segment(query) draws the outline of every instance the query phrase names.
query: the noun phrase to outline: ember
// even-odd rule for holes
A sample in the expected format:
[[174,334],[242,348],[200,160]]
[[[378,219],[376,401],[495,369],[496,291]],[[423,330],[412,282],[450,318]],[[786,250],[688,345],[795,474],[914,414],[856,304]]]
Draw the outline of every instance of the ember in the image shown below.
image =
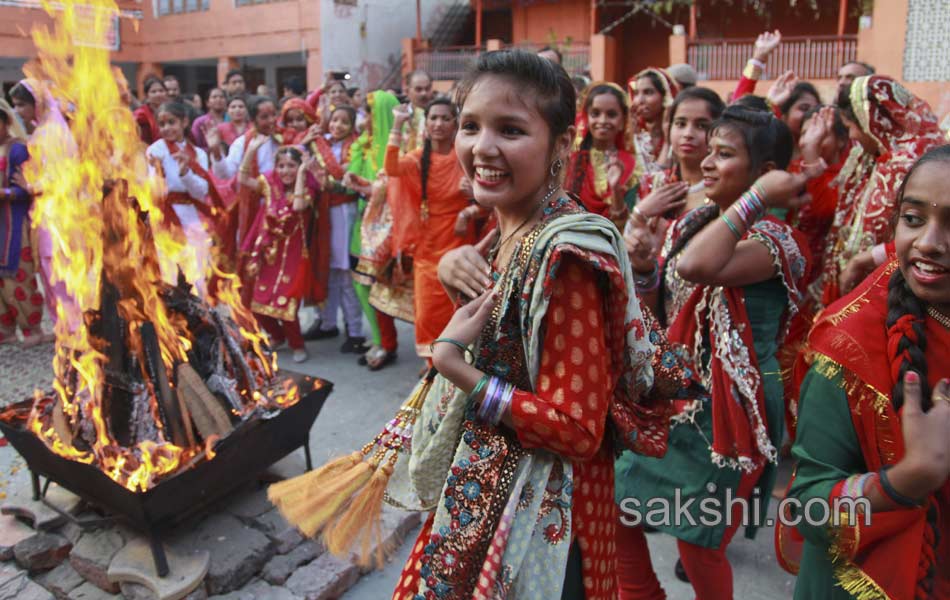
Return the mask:
[[[56,15],[55,31],[33,31],[40,57],[24,70],[56,93],[44,92],[46,101],[67,111],[70,123],[46,123],[30,144],[31,160],[25,176],[39,193],[33,212],[34,221],[47,229],[55,245],[51,279],[57,290],[55,389],[53,395],[36,394],[27,425],[55,454],[95,467],[129,491],[147,491],[163,478],[214,456],[214,443],[229,435],[237,425],[294,405],[301,397],[294,380],[278,375],[276,359],[253,318],[240,302],[235,278],[216,269],[207,249],[198,248],[163,220],[161,177],[150,177],[133,117],[124,106],[107,50],[73,43],[75,39],[103,38],[117,8],[112,1],[96,0],[79,16],[72,1],[66,0]],[[194,290],[215,290],[206,301]]]

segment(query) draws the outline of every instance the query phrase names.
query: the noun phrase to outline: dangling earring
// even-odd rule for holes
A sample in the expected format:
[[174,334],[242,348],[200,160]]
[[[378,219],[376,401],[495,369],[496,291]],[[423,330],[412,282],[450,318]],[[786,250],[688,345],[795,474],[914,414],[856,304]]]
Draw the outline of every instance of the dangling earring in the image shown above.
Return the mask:
[[560,171],[563,166],[563,164],[560,158],[557,158],[552,164],[550,168],[550,173],[552,178],[556,178]]

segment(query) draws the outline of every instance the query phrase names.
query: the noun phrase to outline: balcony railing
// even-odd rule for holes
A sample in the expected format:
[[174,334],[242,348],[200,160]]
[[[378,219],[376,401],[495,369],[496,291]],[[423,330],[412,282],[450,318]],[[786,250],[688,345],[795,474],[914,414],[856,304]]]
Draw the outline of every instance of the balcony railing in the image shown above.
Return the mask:
[[[842,63],[857,59],[857,35],[840,36],[815,36],[783,37],[782,42],[768,59],[767,76],[772,79],[790,69],[801,79],[834,79]],[[748,60],[752,56],[755,39],[700,39],[688,42],[687,53],[688,62],[697,70],[702,80],[730,80],[739,78]]]
[[[423,49],[417,49],[415,56],[415,68],[426,70],[436,80],[458,80],[463,77],[467,69],[483,49],[475,46],[450,46],[446,47]],[[573,44],[570,48],[562,50],[564,67],[570,75],[582,74],[587,70],[590,60],[590,50],[588,45]],[[541,47],[523,45],[517,47],[534,52]]]
[[436,80],[460,80],[481,50],[475,46],[448,46],[438,48],[420,49],[416,50],[415,59],[415,65],[417,69],[425,70]]

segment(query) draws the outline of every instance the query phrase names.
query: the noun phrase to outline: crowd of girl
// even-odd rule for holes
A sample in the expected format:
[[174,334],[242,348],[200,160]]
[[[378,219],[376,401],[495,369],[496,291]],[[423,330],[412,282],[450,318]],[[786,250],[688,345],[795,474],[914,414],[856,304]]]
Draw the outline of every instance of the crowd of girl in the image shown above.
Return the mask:
[[[823,104],[815,87],[784,73],[764,98],[751,95],[780,34],[763,34],[729,104],[708,88],[682,85],[664,69],[649,67],[622,85],[594,81],[579,96],[561,66],[523,51],[484,52],[452,98],[432,96],[432,80],[424,72],[410,74],[407,105],[385,90],[351,95],[337,79],[305,98],[250,97],[238,89],[212,89],[207,114],[190,123],[188,110],[166,99],[162,80],[145,82],[145,103],[135,112],[151,167],[164,181],[164,226],[173,228],[209,262],[240,277],[246,302],[276,346],[288,344],[296,361],[307,360],[304,340],[337,337],[341,311],[347,339],[341,348],[375,371],[396,359],[396,318],[415,322],[415,351],[437,369],[438,394],[428,396],[413,443],[412,502],[430,511],[393,598],[664,599],[642,526],[620,521],[618,505],[681,498],[769,500],[784,447],[799,463],[787,495],[799,500],[867,497],[873,525],[819,522],[775,529],[779,562],[797,574],[796,598],[950,598],[950,360],[950,199],[942,184],[950,156],[932,110],[897,81],[859,63],[845,65],[835,103]],[[31,129],[50,116],[45,93],[24,81],[0,109],[0,341],[38,336],[43,250],[31,251],[28,211],[31,190],[19,174]],[[727,547],[742,524],[750,537],[760,522],[742,522],[737,504],[731,516],[699,528],[688,521],[649,524],[677,538],[681,576],[702,600],[734,597]],[[318,306],[319,319],[305,334],[297,318],[302,305]]]

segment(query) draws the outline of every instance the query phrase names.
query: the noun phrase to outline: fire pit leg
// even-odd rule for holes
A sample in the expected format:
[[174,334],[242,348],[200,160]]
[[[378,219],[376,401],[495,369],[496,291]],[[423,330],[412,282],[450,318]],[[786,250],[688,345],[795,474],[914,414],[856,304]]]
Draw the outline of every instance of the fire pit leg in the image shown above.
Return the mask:
[[159,577],[164,578],[169,574],[169,569],[167,559],[161,538],[153,529],[149,536],[150,544],[156,571]]
[[31,469],[30,471],[33,493],[33,501],[40,501],[40,483],[39,474]]
[[305,459],[306,469],[308,472],[313,469],[311,451],[309,444],[309,434],[304,443],[303,447],[305,454]]

